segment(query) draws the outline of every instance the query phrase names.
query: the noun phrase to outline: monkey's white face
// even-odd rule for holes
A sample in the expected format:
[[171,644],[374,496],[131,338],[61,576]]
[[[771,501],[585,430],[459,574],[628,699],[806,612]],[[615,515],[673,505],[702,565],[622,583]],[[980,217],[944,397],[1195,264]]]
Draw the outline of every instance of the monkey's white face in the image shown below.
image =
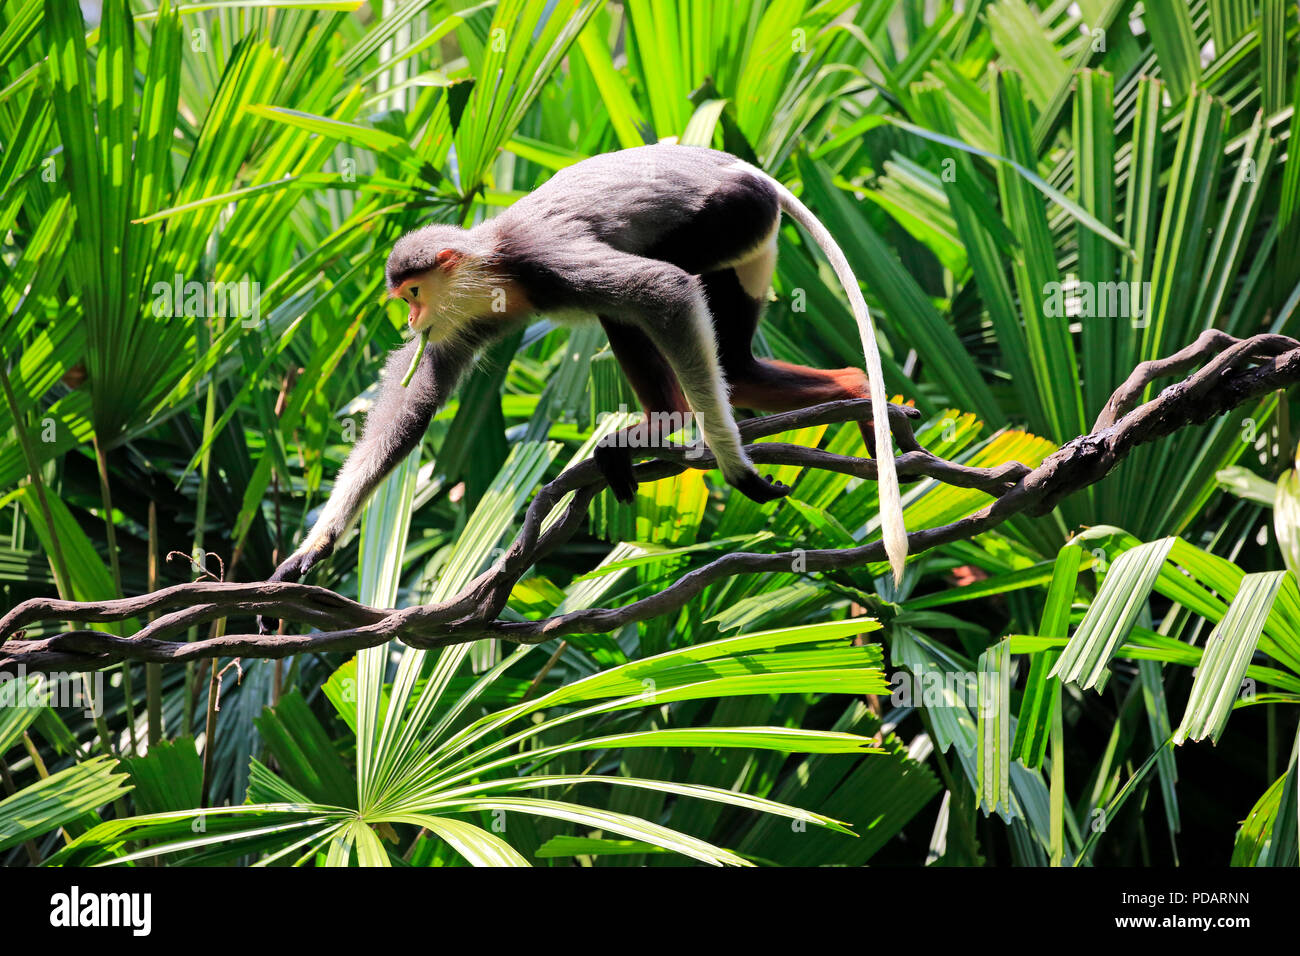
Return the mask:
[[403,281],[391,294],[408,305],[408,324],[413,333],[427,332],[431,341],[438,342],[450,337],[470,322],[491,317],[510,318],[531,308],[525,295],[515,282],[495,275],[478,257],[449,249],[441,251],[435,258],[436,265]]
[[469,318],[464,309],[464,303],[460,302],[453,268],[436,267],[406,280],[392,294],[408,305],[408,325],[413,333],[421,333],[427,330],[431,341],[437,342],[451,335]]
[[436,280],[441,270],[435,269],[405,281],[393,294],[408,305],[408,324],[413,333],[421,333],[428,327],[431,339],[438,336],[439,329],[432,327],[441,323],[435,323],[436,318],[432,303],[436,301]]

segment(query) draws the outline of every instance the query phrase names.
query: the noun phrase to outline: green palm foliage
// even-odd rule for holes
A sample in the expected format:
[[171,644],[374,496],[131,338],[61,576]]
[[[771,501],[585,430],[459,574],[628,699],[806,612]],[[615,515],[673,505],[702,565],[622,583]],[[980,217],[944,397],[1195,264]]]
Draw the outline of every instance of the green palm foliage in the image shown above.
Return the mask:
[[[1090,424],[1137,363],[1181,350],[1206,329],[1296,334],[1300,283],[1297,9],[1278,0],[937,0],[575,0],[239,0],[201,4],[106,0],[91,23],[74,0],[11,0],[0,9],[0,581],[4,608],[37,594],[96,599],[188,579],[198,572],[164,556],[218,554],[201,567],[232,580],[262,579],[308,525],[356,436],[382,355],[401,342],[402,319],[381,306],[383,255],[401,232],[426,221],[474,224],[585,156],[663,139],[726,148],[789,183],[839,238],[881,329],[887,386],[922,410],[918,439],[935,454],[972,466],[1035,465]],[[273,662],[109,670],[98,714],[38,705],[0,710],[0,859],[13,864],[632,865],[1099,864],[1226,860],[1238,865],[1296,865],[1300,539],[1290,398],[1276,395],[1136,450],[1116,472],[1055,508],[913,558],[901,588],[880,567],[742,575],[714,582],[679,613],[596,635],[519,648],[489,641],[428,652],[399,645]],[[564,329],[543,318],[487,355],[314,581],[376,606],[435,601],[453,594],[500,557],[536,487],[587,455],[636,402],[598,329]],[[858,546],[878,535],[874,484],[782,465],[792,497],[758,507],[698,471],[643,487],[631,506],[598,497],[585,530],[519,582],[504,613],[515,621],[632,602],[723,553]],[[828,267],[793,226],[787,228],[758,352],[822,368],[861,363],[853,319]],[[926,479],[904,487],[908,528],[936,527],[975,512],[989,497]],[[830,425],[777,436],[840,454],[864,454],[857,428]],[[1219,741],[1233,744],[1233,775],[1207,773]]]

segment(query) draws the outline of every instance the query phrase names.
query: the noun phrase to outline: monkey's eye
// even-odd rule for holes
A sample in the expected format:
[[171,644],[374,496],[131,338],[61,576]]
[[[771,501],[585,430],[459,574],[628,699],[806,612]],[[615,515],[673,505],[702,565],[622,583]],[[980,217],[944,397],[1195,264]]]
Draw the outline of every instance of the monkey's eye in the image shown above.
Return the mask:
[[410,292],[412,300],[417,299],[418,297],[418,287],[412,286]]

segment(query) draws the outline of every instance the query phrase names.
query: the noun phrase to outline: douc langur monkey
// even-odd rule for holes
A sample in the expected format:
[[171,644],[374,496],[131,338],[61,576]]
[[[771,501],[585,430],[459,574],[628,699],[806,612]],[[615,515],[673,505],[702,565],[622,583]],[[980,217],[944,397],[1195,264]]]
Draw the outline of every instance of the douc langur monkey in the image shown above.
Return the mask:
[[[726,482],[757,503],[788,495],[790,488],[759,476],[742,445],[731,405],[778,413],[838,399],[872,398],[874,434],[864,422],[861,429],[876,457],[884,544],[896,579],[901,578],[907,545],[878,351],[868,309],[847,260],[827,230],[795,196],[769,175],[729,154],[696,146],[650,145],[597,156],[560,170],[545,184],[498,215],[468,230],[435,223],[399,239],[385,267],[389,294],[409,304],[409,329],[429,336],[407,388],[402,380],[424,338],[393,353],[361,439],[339,473],[329,500],[301,547],[276,568],[271,581],[296,581],[333,548],[384,476],[419,444],[432,417],[483,347],[517,329],[538,312],[562,322],[596,317],[647,415],[693,412]],[[849,299],[860,329],[867,369],[822,370],[754,357],[751,344],[775,266],[777,230],[783,210],[805,229],[827,256]],[[611,441],[597,449],[596,460],[617,499],[630,502],[635,492],[631,449]]]

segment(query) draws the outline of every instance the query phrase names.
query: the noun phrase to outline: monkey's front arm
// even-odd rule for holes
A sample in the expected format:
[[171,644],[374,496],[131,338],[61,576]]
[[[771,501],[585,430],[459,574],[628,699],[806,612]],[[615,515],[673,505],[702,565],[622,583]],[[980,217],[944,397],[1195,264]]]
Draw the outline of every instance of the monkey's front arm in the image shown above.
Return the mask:
[[[278,566],[269,581],[297,582],[317,563],[331,553],[340,538],[357,517],[368,497],[393,468],[419,445],[433,415],[443,405],[473,357],[473,349],[452,344],[428,345],[408,386],[403,387],[402,380],[421,342],[413,341],[391,354],[381,381],[379,396],[366,418],[363,435],[341,469],[325,507],[301,546]],[[260,621],[264,630],[275,625]]]

